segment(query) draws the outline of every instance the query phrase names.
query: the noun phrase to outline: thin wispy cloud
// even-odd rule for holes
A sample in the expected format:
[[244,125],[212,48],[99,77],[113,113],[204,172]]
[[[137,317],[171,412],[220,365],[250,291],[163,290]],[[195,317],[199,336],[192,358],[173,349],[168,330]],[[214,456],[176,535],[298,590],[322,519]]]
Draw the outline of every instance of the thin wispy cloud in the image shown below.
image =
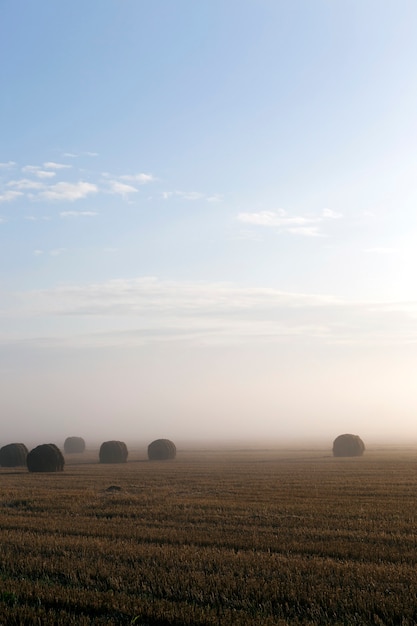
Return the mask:
[[170,198],[176,197],[184,200],[193,201],[202,199],[205,197],[203,193],[194,191],[184,192],[186,191],[163,191],[162,194],[162,198],[166,200]]
[[85,198],[90,195],[98,193],[98,188],[96,184],[88,183],[89,182],[80,181],[75,183],[65,182],[60,182],[50,186],[40,193],[38,197],[48,200],[55,201],[74,201]]
[[[135,185],[141,186],[156,181],[156,179],[152,174],[142,173],[121,175],[116,177],[107,172],[102,172],[101,176],[105,181],[105,189],[109,194],[118,195],[126,199],[128,199],[132,194],[136,194],[139,190]],[[130,183],[136,183],[134,184],[128,184]]]
[[207,197],[207,202],[215,203],[224,201],[223,200],[223,195],[221,194],[214,194]]
[[33,250],[33,255],[39,257],[45,255],[45,254],[52,257],[56,257],[61,255],[67,249],[63,248],[54,248],[56,249],[51,249],[46,251],[42,249],[37,249]]
[[[284,292],[276,289],[242,287],[228,283],[202,283],[160,280],[154,277],[144,277],[131,280],[113,280],[103,283],[58,287],[54,289],[15,294],[15,309],[9,313],[15,316],[58,316],[61,320],[69,316],[78,318],[77,327],[90,326],[90,319],[101,318],[100,325],[103,329],[108,319],[108,332],[103,334],[101,342],[115,341],[115,336],[123,331],[124,340],[131,334],[143,341],[185,340],[207,345],[214,343],[246,343],[253,340],[269,342],[310,341],[339,345],[376,345],[417,343],[415,320],[417,313],[417,303],[398,303],[351,301],[326,295]],[[52,256],[63,253],[63,248],[49,251]]]
[[243,212],[238,214],[237,219],[243,223],[278,229],[278,231],[296,235],[311,237],[320,237],[324,236],[321,227],[325,221],[339,219],[343,216],[342,215],[329,209],[324,209],[319,215],[291,215],[281,208],[275,211]]
[[62,153],[62,156],[68,158],[77,158],[83,156],[93,157],[97,157],[99,154],[96,152],[89,151],[86,151],[78,153],[70,152],[66,152]]
[[139,184],[145,184],[150,183],[155,181],[156,179],[152,174],[142,173],[137,173],[139,174],[127,175],[123,175],[119,177],[121,180],[125,180],[131,182],[135,182]]
[[83,217],[94,217],[100,214],[96,211],[64,211],[60,212],[60,218]]
[[59,256],[67,250],[64,248],[56,248],[48,250],[44,251],[46,250],[41,249],[37,249],[33,250],[33,255],[39,257],[45,255],[52,256],[50,257],[55,257]]
[[264,211],[249,213],[241,213],[238,215],[238,219],[243,222],[262,226],[275,227],[299,225],[311,224],[321,220],[321,218],[317,218],[298,216],[288,216],[285,210],[280,209],[276,211]]
[[56,176],[56,174],[54,171],[50,171],[43,169],[39,166],[32,165],[29,165],[22,167],[22,172],[31,174],[39,178],[44,179],[52,178]]
[[290,227],[285,230],[290,234],[308,237],[323,237],[324,235],[320,230],[318,226],[302,226],[298,227]]
[[71,169],[72,167],[71,165],[53,162],[52,161],[48,161],[43,164],[43,167],[47,169],[61,170],[64,169]]
[[131,195],[133,193],[137,193],[138,191],[134,186],[119,182],[120,181],[109,181],[108,186],[109,184],[109,193],[120,195],[124,197]]
[[16,162],[12,161],[7,161],[9,162],[1,162],[0,165],[0,169],[9,169],[14,167],[15,165],[16,167]]
[[7,186],[15,188],[21,190],[27,189],[32,190],[37,190],[44,189],[45,185],[44,183],[26,178],[22,179],[12,180],[7,183]]
[[24,194],[20,191],[14,190],[8,190],[3,193],[0,193],[0,203],[13,202],[11,201],[15,200]]
[[44,179],[52,178],[56,176],[56,173],[53,171],[42,170],[38,170],[35,175],[39,178]]

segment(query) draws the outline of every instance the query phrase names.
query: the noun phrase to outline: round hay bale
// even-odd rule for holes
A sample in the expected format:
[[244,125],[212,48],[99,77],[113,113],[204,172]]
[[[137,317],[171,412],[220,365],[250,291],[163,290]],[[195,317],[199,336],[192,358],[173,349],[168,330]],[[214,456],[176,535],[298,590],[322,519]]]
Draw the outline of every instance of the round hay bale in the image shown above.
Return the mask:
[[85,442],[82,437],[70,436],[72,437],[67,437],[64,443],[64,453],[83,453],[85,450]]
[[357,435],[349,434],[342,434],[335,439],[333,443],[333,456],[338,457],[347,457],[362,456],[365,449],[365,445],[361,438]]
[[9,467],[26,466],[26,461],[28,450],[25,444],[21,443],[13,443],[3,446],[0,450],[0,465],[3,467]]
[[126,463],[128,455],[128,450],[126,444],[121,441],[110,440],[102,443],[100,448],[99,455],[99,459],[100,463]]
[[148,456],[149,460],[168,460],[176,458],[176,448],[175,444],[171,441],[167,439],[158,439],[149,444],[148,449]]
[[34,448],[28,453],[26,461],[29,472],[54,472],[63,471],[65,462],[62,452],[55,444],[50,443],[48,444],[42,444]]

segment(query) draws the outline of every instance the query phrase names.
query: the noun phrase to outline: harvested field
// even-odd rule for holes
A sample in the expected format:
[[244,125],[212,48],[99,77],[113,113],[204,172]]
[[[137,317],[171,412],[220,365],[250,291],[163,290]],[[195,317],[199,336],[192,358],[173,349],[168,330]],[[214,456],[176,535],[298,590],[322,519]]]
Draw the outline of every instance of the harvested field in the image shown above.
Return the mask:
[[401,626],[417,624],[417,450],[371,449],[361,458],[333,458],[328,450],[270,450],[186,451],[179,449],[176,461],[170,464],[144,461],[133,449],[126,464],[109,466],[97,463],[97,451],[86,453],[82,460],[67,460],[64,472],[38,475],[21,468],[0,468],[1,489],[0,508],[0,624],[76,624],[196,625],[358,625],[371,624]]

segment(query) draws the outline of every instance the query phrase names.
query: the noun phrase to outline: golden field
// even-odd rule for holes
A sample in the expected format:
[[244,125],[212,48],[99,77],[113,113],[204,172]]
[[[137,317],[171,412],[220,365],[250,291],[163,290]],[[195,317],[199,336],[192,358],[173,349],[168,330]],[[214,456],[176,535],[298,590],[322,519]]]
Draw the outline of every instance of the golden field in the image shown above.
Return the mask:
[[0,468],[0,625],[54,625],[131,624],[146,626],[217,625],[375,625],[410,626],[417,623],[417,448],[372,448],[359,458],[333,458],[329,450],[179,450],[175,462],[148,462],[142,450],[130,449],[127,464],[99,465],[97,450],[67,456],[63,473],[29,474],[25,468]]

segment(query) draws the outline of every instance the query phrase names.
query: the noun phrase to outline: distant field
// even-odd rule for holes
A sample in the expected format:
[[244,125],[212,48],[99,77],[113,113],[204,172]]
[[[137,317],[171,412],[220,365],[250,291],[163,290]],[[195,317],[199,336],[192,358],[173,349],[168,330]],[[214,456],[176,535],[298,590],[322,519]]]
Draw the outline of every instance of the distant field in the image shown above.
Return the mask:
[[327,450],[180,450],[174,462],[147,462],[142,450],[131,451],[127,465],[98,465],[96,449],[83,455],[67,455],[63,474],[29,474],[25,469],[0,469],[0,625],[59,625],[230,625],[375,625],[409,626],[417,624],[417,449],[373,449],[360,458],[335,460]]

